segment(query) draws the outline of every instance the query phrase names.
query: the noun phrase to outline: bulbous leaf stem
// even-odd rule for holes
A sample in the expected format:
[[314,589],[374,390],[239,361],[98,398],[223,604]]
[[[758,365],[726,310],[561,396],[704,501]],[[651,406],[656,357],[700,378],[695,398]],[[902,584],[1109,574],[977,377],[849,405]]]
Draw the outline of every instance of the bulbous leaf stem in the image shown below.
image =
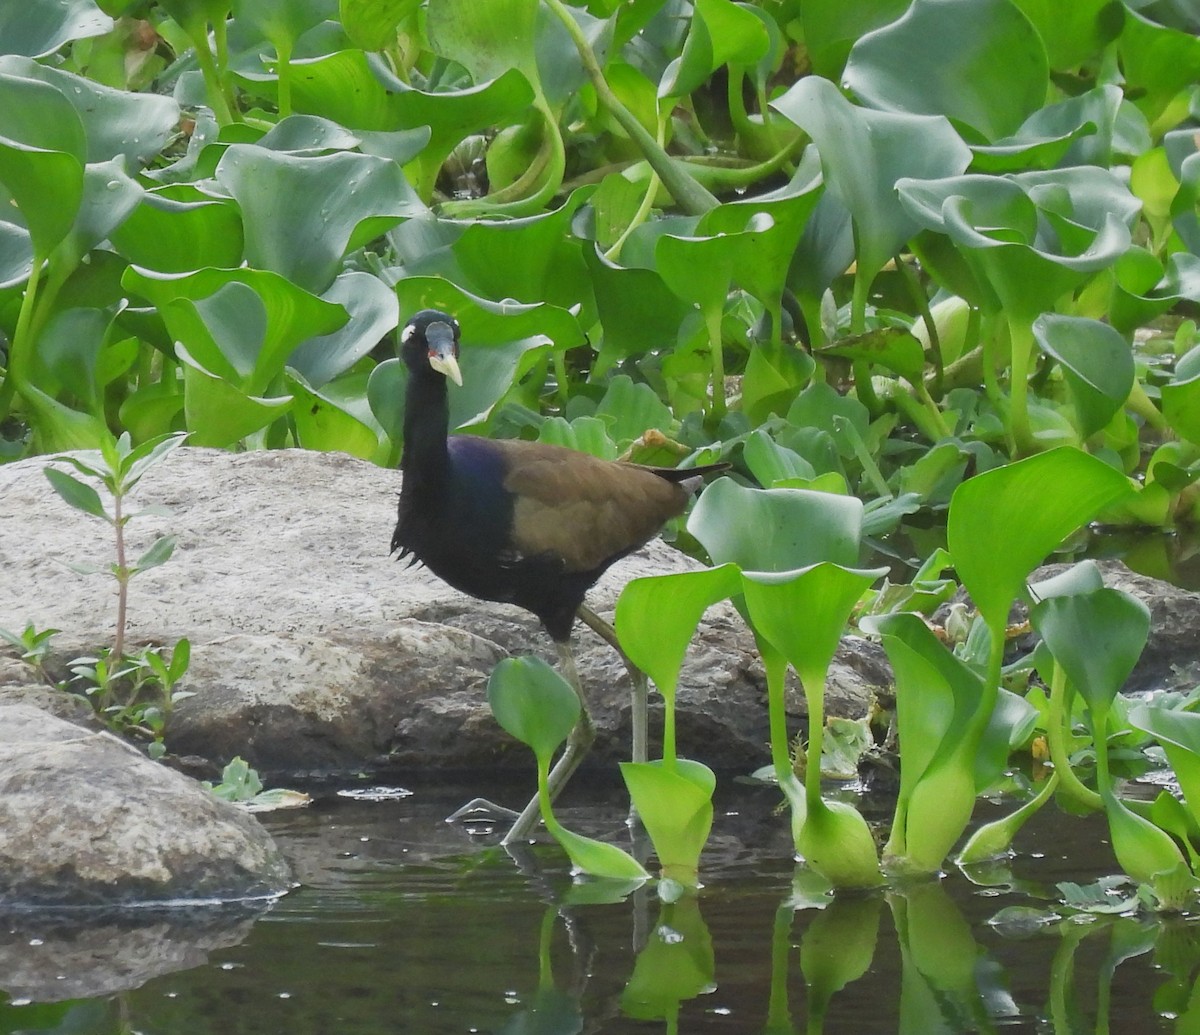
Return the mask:
[[682,210],[691,215],[699,215],[717,206],[718,201],[711,193],[687,173],[658,143],[637,118],[619,99],[609,86],[595,54],[580,27],[560,0],[545,0],[547,8],[558,18],[575,44],[586,72],[595,89],[600,102],[632,139]]

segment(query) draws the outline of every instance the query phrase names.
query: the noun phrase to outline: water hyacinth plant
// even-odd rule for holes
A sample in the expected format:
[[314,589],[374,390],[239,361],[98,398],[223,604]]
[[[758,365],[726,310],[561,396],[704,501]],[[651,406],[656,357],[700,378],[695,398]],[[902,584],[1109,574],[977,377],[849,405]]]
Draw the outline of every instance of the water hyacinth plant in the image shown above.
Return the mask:
[[[31,16],[5,22],[0,56],[0,459],[125,444],[122,462],[151,454],[182,433],[206,447],[332,449],[393,466],[403,449],[402,370],[388,341],[405,315],[431,305],[456,313],[471,348],[472,378],[453,401],[452,423],[479,434],[540,439],[653,463],[730,459],[735,472],[707,489],[679,537],[713,566],[675,582],[631,586],[616,615],[622,643],[663,694],[668,720],[660,759],[623,770],[671,880],[695,887],[710,814],[713,775],[675,741],[679,662],[703,610],[728,598],[751,625],[766,672],[774,762],[798,849],[840,886],[872,884],[879,873],[935,874],[960,843],[976,801],[1035,727],[1048,741],[1056,774],[1038,796],[1104,810],[1123,846],[1121,863],[1172,905],[1183,901],[1161,878],[1191,857],[1195,787],[1178,809],[1125,803],[1102,760],[1107,737],[1152,737],[1189,785],[1193,739],[1179,707],[1125,708],[1113,680],[1079,668],[1056,632],[1076,607],[1101,629],[1114,598],[1095,587],[1041,599],[1041,687],[1017,695],[1004,685],[1006,624],[1032,570],[1089,521],[1188,530],[1200,519],[1200,355],[1190,308],[1200,297],[1200,177],[1194,100],[1200,21],[1184,4],[1089,1],[1060,6],[1025,0],[810,0],[800,3],[433,0],[423,3],[27,0]],[[857,611],[886,648],[896,673],[901,790],[880,861],[873,858],[858,818],[827,802],[817,783],[824,669],[837,632]],[[546,758],[568,713],[546,675],[520,667],[497,676],[499,714]],[[980,617],[962,650],[944,646],[921,619],[960,582]],[[792,773],[782,686],[789,664],[800,675],[810,715],[805,780]],[[1029,804],[962,851],[974,859],[1004,848]],[[1179,539],[1154,539],[1152,571],[1170,575]],[[104,509],[62,471],[55,487],[91,514]],[[876,555],[917,573],[871,588]],[[117,562],[125,577],[167,555],[165,542],[138,563]],[[1067,748],[1090,743],[1098,772],[1091,776]],[[37,658],[36,630],[18,648]]]

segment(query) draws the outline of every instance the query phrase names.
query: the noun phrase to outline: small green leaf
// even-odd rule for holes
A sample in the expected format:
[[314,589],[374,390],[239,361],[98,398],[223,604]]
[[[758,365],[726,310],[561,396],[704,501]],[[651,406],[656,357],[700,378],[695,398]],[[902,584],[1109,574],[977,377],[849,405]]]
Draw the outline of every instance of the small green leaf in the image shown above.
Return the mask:
[[131,491],[147,470],[161,462],[176,449],[183,445],[187,438],[187,433],[169,433],[148,439],[129,451],[120,461],[120,482],[125,492]]
[[648,384],[635,382],[626,375],[619,375],[611,380],[594,414],[608,424],[612,438],[619,444],[624,445],[638,438],[648,431],[656,429],[668,434],[676,423],[674,415]]
[[159,566],[166,562],[172,555],[176,542],[176,536],[165,536],[157,539],[138,560],[133,572],[138,573]]
[[801,677],[806,695],[821,695],[824,691],[824,677],[833,658],[853,608],[873,581],[887,572],[885,568],[856,570],[824,562],[797,571],[774,574],[743,571],[741,586],[750,618],[756,631],[767,639],[788,661]]
[[90,515],[106,520],[110,520],[97,491],[92,487],[56,468],[46,467],[43,472],[59,496],[71,506]]
[[728,64],[752,65],[766,52],[769,42],[765,26],[749,7],[726,0],[696,0],[691,25],[680,57],[669,65],[659,86],[659,96],[665,98],[684,97],[704,84],[715,71]]
[[531,748],[539,759],[548,759],[570,733],[580,716],[580,703],[575,691],[567,681],[545,662],[533,656],[504,659],[496,665],[488,684],[488,699],[493,713],[500,725],[511,735]]
[[152,671],[161,684],[167,684],[169,679],[169,674],[167,666],[160,655],[155,650],[149,650],[141,655],[141,659]]
[[549,818],[547,827],[565,851],[576,869],[597,878],[621,881],[645,880],[649,878],[647,871],[629,854],[615,845],[573,833]]
[[776,442],[764,428],[758,427],[750,434],[743,445],[743,459],[756,480],[766,488],[787,487],[797,487],[795,481],[811,482],[817,475],[812,464],[798,453]]
[[190,662],[191,649],[190,642],[187,638],[180,638],[176,643],[172,651],[170,662],[168,668],[169,683],[173,684],[179,681],[186,672]]

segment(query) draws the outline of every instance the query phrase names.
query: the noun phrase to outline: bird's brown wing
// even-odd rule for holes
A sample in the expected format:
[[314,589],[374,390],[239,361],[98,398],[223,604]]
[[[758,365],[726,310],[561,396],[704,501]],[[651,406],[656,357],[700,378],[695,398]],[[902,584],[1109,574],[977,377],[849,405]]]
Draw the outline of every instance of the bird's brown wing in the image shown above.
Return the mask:
[[607,461],[561,447],[542,444],[497,442],[503,449],[508,466],[504,487],[515,496],[512,536],[513,546],[525,555],[550,554],[561,558],[569,571],[590,571],[650,540],[667,520],[683,511],[689,493],[636,465]]

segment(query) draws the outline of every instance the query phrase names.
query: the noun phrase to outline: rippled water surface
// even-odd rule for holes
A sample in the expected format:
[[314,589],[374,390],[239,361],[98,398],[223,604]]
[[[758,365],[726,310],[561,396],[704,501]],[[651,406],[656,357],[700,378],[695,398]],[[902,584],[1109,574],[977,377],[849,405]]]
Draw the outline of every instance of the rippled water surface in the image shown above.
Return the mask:
[[[954,1032],[1165,1032],[1198,1030],[1188,1002],[1200,961],[1200,929],[1186,919],[1164,924],[1108,916],[1071,924],[987,923],[1005,906],[1046,907],[1058,881],[1086,882],[1115,869],[1101,826],[1045,810],[1019,839],[1022,852],[992,888],[975,885],[958,873],[907,891],[838,900],[827,909],[799,908],[786,824],[772,789],[731,785],[718,792],[717,822],[703,865],[704,888],[698,899],[663,908],[651,887],[614,903],[588,901],[594,886],[572,882],[564,856],[550,843],[511,855],[443,819],[465,796],[460,790],[417,789],[413,795],[379,803],[330,797],[304,812],[270,814],[265,820],[292,863],[301,887],[263,911],[132,912],[90,924],[32,915],[0,921],[9,1005],[0,1008],[0,1032],[280,1035],[284,1033],[611,1033]],[[618,792],[573,790],[561,818],[580,833],[627,840]]]

